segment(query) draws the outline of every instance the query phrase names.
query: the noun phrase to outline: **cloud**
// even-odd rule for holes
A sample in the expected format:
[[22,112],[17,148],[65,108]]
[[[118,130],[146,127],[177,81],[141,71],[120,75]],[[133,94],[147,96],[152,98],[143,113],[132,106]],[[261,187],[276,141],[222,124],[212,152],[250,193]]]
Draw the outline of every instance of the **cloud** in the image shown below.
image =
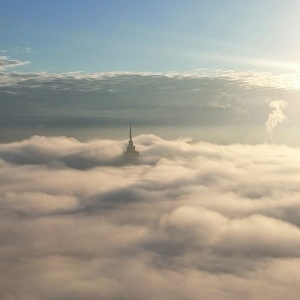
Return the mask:
[[249,109],[244,101],[238,96],[234,96],[230,95],[225,92],[223,92],[218,95],[217,95],[215,100],[210,103],[209,102],[209,106],[215,108],[228,109],[232,109],[235,113],[236,114],[235,119],[237,121],[247,121],[249,117]]
[[[98,72],[90,73],[81,71],[61,73],[33,72],[29,73],[23,72],[8,73],[12,78],[19,79],[13,83],[18,85],[20,84],[31,87],[29,83],[35,82],[40,83],[56,82],[61,84],[54,86],[57,89],[64,88],[64,83],[80,83],[79,87],[84,91],[84,86],[88,88],[87,92],[92,88],[97,90],[97,86],[93,83],[99,82],[103,83],[113,90],[115,86],[119,86],[121,82],[122,84],[134,83],[141,84],[140,80],[148,79],[155,84],[159,83],[160,79],[165,79],[164,83],[172,82],[176,83],[181,82],[194,81],[192,85],[197,81],[215,80],[219,82],[225,81],[225,86],[229,84],[235,84],[242,87],[251,88],[259,87],[260,88],[268,88],[294,90],[298,90],[299,75],[296,73],[279,73],[252,71],[222,70],[210,71],[205,69],[201,69],[196,71],[176,72],[114,72]],[[21,65],[29,63],[16,60],[11,60],[6,56],[1,56],[3,65]],[[32,51],[27,46],[26,51]],[[114,79],[112,83],[110,81]]]
[[287,104],[287,102],[281,99],[282,100],[275,100],[270,102],[269,105],[273,110],[272,113],[269,114],[268,119],[265,124],[267,132],[268,133],[270,137],[272,137],[273,129],[279,124],[287,120],[287,118],[284,114],[282,110],[286,108]]
[[9,68],[16,67],[28,64],[30,62],[25,61],[15,60],[13,60],[6,56],[0,56],[0,71],[1,71],[5,70]]
[[265,130],[266,117],[269,113],[265,99],[277,100],[279,94],[286,99],[293,114],[289,114],[291,120],[284,133],[276,135],[276,142],[295,143],[300,140],[290,133],[298,126],[298,104],[297,99],[299,92],[294,85],[296,81],[296,75],[282,74],[281,78],[274,75],[254,72],[221,71],[211,72],[203,70],[198,72],[134,73],[116,72],[94,73],[75,72],[67,73],[49,73],[1,72],[0,77],[0,101],[1,105],[0,118],[1,128],[10,128],[3,133],[1,139],[12,140],[19,139],[22,131],[22,139],[34,135],[65,135],[69,133],[81,139],[82,130],[89,129],[125,127],[130,121],[142,127],[152,127],[145,132],[154,132],[159,127],[163,127],[172,139],[175,135],[185,135],[218,143],[242,142],[247,143],[262,143],[266,141]]
[[[0,135],[1,140],[13,141],[20,138],[27,138],[33,135],[64,135],[71,134],[79,139],[92,129],[124,127],[131,121],[141,127],[147,132],[153,132],[161,134],[158,128],[164,128],[167,137],[174,138],[175,134],[201,139],[216,143],[262,143],[266,141],[265,130],[266,117],[269,113],[265,98],[275,102],[280,95],[289,103],[289,116],[291,120],[282,131],[276,135],[274,142],[293,144],[298,143],[298,123],[300,119],[298,115],[299,73],[277,73],[250,71],[224,70],[211,71],[203,69],[193,71],[179,72],[99,72],[92,73],[82,72],[55,73],[41,72],[4,71],[9,67],[25,65],[25,61],[13,60],[3,55],[0,60],[1,69],[0,76],[0,123],[3,131]],[[87,168],[93,163],[82,159],[81,168]],[[65,163],[73,164],[76,159],[71,155],[65,159]],[[93,137],[89,135],[86,139]]]
[[122,164],[121,154],[118,152],[122,143],[117,141],[103,140],[101,142],[94,140],[87,145],[78,141],[75,139],[67,139],[63,137],[57,137],[47,138],[38,136],[34,136],[29,140],[14,144],[9,144],[3,147],[0,151],[1,152],[0,156],[8,162],[27,165],[32,164],[62,164],[77,169],[87,169],[102,165],[117,165]]
[[205,142],[191,143],[186,139],[166,140],[154,135],[141,135],[134,138],[134,142],[141,155],[139,164],[133,165],[122,162],[122,154],[127,141],[102,139],[80,142],[74,138],[34,136],[30,139],[0,145],[0,299],[92,299],[185,299],[257,299],[263,289],[264,299],[281,300],[287,294],[291,300],[298,299],[299,291],[298,281],[300,261],[299,196],[300,165],[299,148],[276,145],[218,145]]

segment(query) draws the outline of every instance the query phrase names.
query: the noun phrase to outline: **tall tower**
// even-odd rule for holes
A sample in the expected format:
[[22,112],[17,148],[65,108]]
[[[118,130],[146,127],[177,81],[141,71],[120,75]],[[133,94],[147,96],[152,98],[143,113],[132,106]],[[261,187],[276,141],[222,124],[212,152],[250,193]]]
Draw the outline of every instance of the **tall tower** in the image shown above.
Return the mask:
[[139,156],[139,152],[135,150],[135,147],[133,143],[132,136],[131,124],[130,122],[129,136],[129,140],[126,150],[124,152],[124,156],[128,158],[131,158]]

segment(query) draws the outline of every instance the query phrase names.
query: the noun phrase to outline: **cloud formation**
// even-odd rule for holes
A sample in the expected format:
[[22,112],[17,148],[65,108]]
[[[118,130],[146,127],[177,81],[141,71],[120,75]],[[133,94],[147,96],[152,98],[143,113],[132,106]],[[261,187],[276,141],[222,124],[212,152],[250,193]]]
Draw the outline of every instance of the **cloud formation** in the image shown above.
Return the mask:
[[281,99],[279,100],[275,100],[270,102],[268,106],[272,108],[272,112],[269,114],[268,119],[265,124],[267,132],[268,133],[270,137],[272,137],[273,129],[279,124],[287,120],[287,118],[284,114],[282,110],[286,108],[287,104],[287,102]]
[[[93,83],[99,82],[107,85],[111,85],[111,79],[114,79],[112,85],[120,85],[120,83],[134,83],[137,79],[137,84],[141,84],[138,80],[149,79],[155,84],[158,83],[159,79],[165,79],[166,83],[173,80],[186,81],[190,80],[198,81],[204,80],[206,81],[215,80],[220,82],[225,81],[225,84],[235,84],[242,87],[249,88],[266,88],[294,90],[299,90],[299,74],[295,73],[279,73],[252,71],[222,70],[210,71],[205,69],[201,69],[196,71],[176,72],[171,71],[167,72],[97,72],[91,73],[78,71],[76,72],[54,73],[42,72],[33,72],[29,73],[20,71],[19,72],[9,73],[5,81],[7,85],[23,85],[30,88],[30,83],[47,83],[52,82],[61,83],[53,87],[58,90],[65,88],[64,84],[73,83],[81,83],[78,87],[84,91],[85,86],[89,92],[92,88],[98,91],[100,87]],[[1,62],[5,67],[23,65],[30,63],[26,61],[12,60],[5,56],[0,56]],[[32,50],[29,48],[25,48],[27,52]]]
[[[27,64],[30,63],[26,61],[14,60],[13,60],[6,56],[0,56],[0,71],[6,70],[6,69],[14,67],[22,66]],[[4,75],[0,76],[3,77],[3,76]]]
[[72,138],[60,137],[33,137],[28,140],[0,145],[0,223],[0,299],[75,299],[167,299],[259,299],[263,290],[263,299],[281,300],[285,296],[292,300],[297,299],[300,291],[298,282],[300,266],[299,191],[300,167],[299,148],[271,145],[246,145],[236,144],[224,146],[204,142],[193,143],[185,139],[165,140],[154,135],[140,135],[133,140],[141,155],[139,165],[126,164],[122,159],[122,153],[127,141],[113,140],[94,140],[84,143]]
[[[1,72],[0,77],[0,122],[1,128],[8,128],[11,136],[0,136],[1,140],[5,139],[10,141],[35,135],[66,135],[71,130],[71,135],[81,138],[77,133],[87,128],[122,127],[127,126],[129,121],[142,127],[152,127],[143,131],[159,133],[153,127],[164,127],[170,133],[175,132],[174,128],[183,129],[179,135],[187,135],[197,139],[203,139],[218,143],[231,143],[236,142],[261,143],[266,141],[265,130],[265,122],[270,110],[266,99],[277,99],[280,94],[289,104],[288,116],[291,121],[288,125],[296,128],[299,118],[290,114],[299,111],[297,99],[299,92],[294,85],[297,78],[288,75],[279,77],[275,75],[255,72],[242,72],[226,71],[210,72],[203,70],[198,72],[134,73],[117,72],[95,73],[74,72],[70,73],[49,73]],[[281,135],[276,135],[276,142],[293,143],[298,140],[286,132]],[[29,132],[20,137],[20,131]],[[167,135],[168,139],[175,136]],[[286,131],[291,132],[290,127]]]

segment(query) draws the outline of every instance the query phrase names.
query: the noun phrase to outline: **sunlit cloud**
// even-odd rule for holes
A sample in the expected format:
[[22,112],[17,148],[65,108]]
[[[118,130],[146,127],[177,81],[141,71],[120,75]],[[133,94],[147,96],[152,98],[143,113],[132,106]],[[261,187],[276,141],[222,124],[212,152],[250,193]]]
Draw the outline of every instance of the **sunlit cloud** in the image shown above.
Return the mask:
[[154,135],[142,135],[134,137],[134,142],[140,153],[140,165],[130,165],[121,158],[127,140],[94,140],[84,143],[72,138],[60,137],[45,138],[37,136],[27,140],[0,145],[0,205],[1,225],[0,229],[1,297],[5,299],[97,299],[118,299],[126,297],[132,299],[181,299],[188,294],[190,299],[199,299],[199,294],[214,299],[247,299],[257,299],[257,289],[264,287],[264,299],[281,300],[284,292],[291,300],[297,299],[299,290],[298,282],[300,259],[299,200],[300,161],[298,148],[263,144],[254,146],[240,144],[224,146],[207,143],[192,143],[186,139],[166,140]]
[[287,102],[281,99],[282,100],[275,100],[270,102],[269,105],[269,106],[272,110],[273,111],[269,114],[268,119],[265,124],[267,132],[271,139],[272,136],[273,130],[278,124],[279,124],[287,120],[287,118],[284,114],[282,110],[286,108],[287,104]]
[[[81,72],[53,73],[43,72],[32,73],[20,72],[1,73],[2,84],[14,86],[15,85],[19,86],[22,85],[25,87],[30,83],[34,83],[39,84],[55,82],[60,86],[67,82],[75,81],[80,86],[86,85],[87,90],[92,88],[94,89],[97,87],[90,85],[96,81],[107,80],[115,80],[114,84],[130,82],[134,79],[143,78],[151,78],[194,79],[204,79],[206,78],[226,80],[230,81],[233,80],[235,84],[250,88],[255,87],[278,88],[282,89],[295,90],[299,89],[300,75],[296,72],[285,73],[273,72],[246,71],[228,70],[216,70],[214,71],[203,69],[193,71],[179,72],[171,71],[167,72],[97,72],[93,73]],[[25,65],[29,63],[16,60],[11,60],[5,56],[0,57],[1,69],[4,70],[11,67]]]

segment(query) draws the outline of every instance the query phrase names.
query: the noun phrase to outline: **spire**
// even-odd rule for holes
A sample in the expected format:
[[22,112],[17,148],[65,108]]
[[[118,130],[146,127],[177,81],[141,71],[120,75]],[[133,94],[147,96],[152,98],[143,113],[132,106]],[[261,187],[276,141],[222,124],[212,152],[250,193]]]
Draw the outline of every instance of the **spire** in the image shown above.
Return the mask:
[[135,148],[134,143],[133,145],[132,134],[131,124],[130,122],[129,135],[129,140],[126,150],[124,151],[124,155],[127,157],[131,157],[131,158],[135,157],[139,155],[139,153]]
[[131,126],[131,121],[130,123],[130,129],[129,136],[129,140],[132,141],[132,137]]

